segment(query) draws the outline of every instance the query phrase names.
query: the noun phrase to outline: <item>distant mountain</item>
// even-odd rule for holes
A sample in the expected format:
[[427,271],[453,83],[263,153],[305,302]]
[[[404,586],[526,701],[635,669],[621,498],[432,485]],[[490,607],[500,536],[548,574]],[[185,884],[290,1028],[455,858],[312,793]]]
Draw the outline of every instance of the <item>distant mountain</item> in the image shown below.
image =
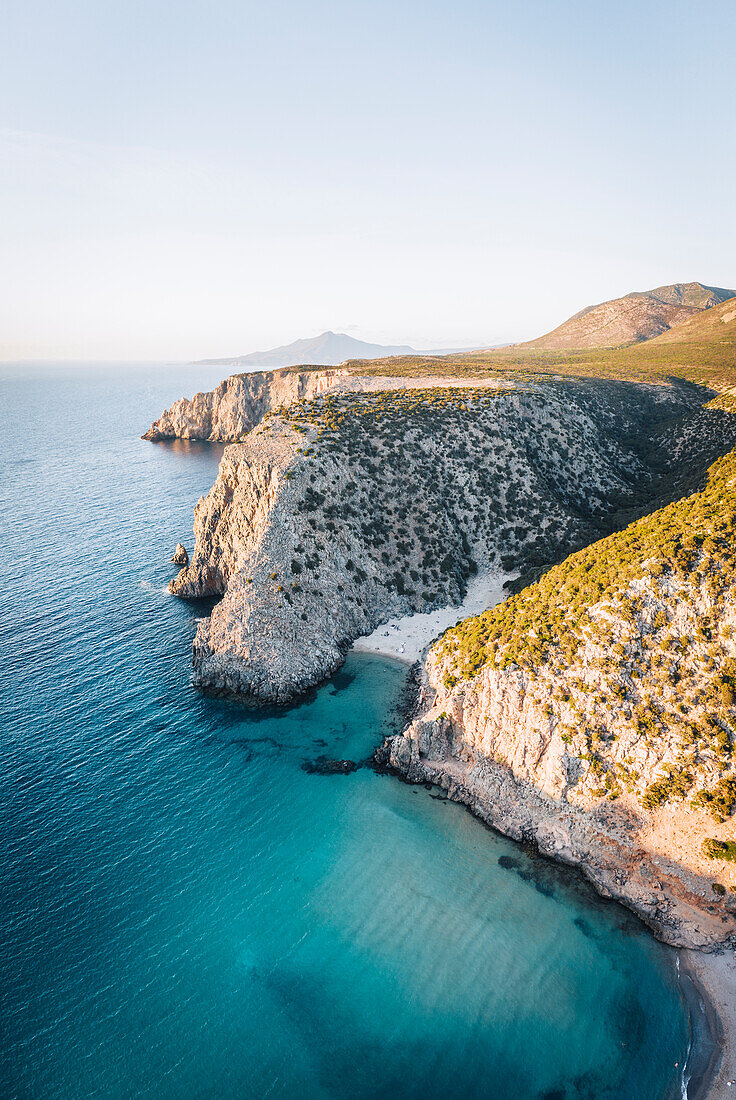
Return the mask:
[[736,346],[736,295],[732,292],[721,292],[728,295],[721,303],[698,313],[657,337],[652,343],[656,346],[666,344],[699,345],[718,346],[722,349],[726,349],[730,346]]
[[516,346],[525,348],[537,348],[546,350],[620,346],[654,338],[710,308],[736,297],[736,291],[707,286],[698,282],[662,286],[646,292],[633,292],[623,297],[588,307],[575,315],[555,329],[537,339]]
[[273,368],[304,364],[317,365],[336,365],[350,359],[375,359],[396,355],[415,354],[414,349],[407,345],[397,346],[386,346],[365,342],[341,333],[327,331],[316,337],[298,340],[290,344],[272,349],[226,359],[211,359],[199,361],[206,364],[241,367],[255,366]]

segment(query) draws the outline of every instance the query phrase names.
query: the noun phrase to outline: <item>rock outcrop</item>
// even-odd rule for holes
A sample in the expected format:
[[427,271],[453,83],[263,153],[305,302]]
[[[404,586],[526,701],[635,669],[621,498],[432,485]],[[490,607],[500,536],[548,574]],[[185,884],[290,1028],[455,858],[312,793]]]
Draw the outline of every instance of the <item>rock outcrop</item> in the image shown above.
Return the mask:
[[179,596],[223,595],[210,617],[199,623],[193,649],[194,682],[209,689],[244,696],[258,702],[288,702],[338,668],[351,642],[393,616],[461,603],[468,577],[479,566],[517,567],[549,561],[597,536],[617,509],[636,500],[650,488],[650,470],[628,441],[640,435],[642,427],[684,411],[697,397],[676,387],[620,384],[551,383],[539,388],[434,390],[328,395],[269,419],[239,444],[226,449],[214,488],[195,508],[195,547],[190,564],[169,586]]
[[172,563],[180,566],[185,567],[189,564],[189,557],[186,549],[180,541],[176,546],[174,554],[171,559]]
[[287,369],[274,371],[237,374],[226,379],[213,391],[196,393],[192,399],[179,399],[156,420],[142,438],[153,442],[176,438],[217,442],[233,442],[240,439],[254,428],[268,413],[297,401],[313,398],[333,386],[346,372],[338,370],[297,371]]

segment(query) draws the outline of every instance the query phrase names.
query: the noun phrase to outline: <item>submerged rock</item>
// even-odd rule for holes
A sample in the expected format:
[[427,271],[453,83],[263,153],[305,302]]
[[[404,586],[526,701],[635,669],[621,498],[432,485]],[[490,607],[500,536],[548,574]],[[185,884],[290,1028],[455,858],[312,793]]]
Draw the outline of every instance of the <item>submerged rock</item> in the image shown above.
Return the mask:
[[174,564],[184,567],[188,566],[189,562],[189,557],[186,549],[180,541],[176,547],[174,554],[171,560]]
[[321,755],[314,760],[302,762],[302,770],[310,774],[318,774],[322,775],[337,774],[349,774],[356,771],[360,768],[360,764],[352,760],[334,759]]

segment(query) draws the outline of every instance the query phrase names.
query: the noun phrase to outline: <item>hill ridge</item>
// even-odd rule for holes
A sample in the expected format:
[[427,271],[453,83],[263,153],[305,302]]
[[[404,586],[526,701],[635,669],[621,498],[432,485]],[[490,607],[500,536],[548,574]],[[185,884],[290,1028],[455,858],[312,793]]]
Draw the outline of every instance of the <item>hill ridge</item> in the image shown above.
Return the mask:
[[621,297],[586,307],[552,330],[536,339],[520,343],[516,347],[546,350],[561,349],[579,349],[597,347],[614,347],[646,341],[655,338],[704,311],[736,298],[736,291],[694,282],[668,284],[645,291],[633,291]]
[[288,344],[265,350],[232,357],[198,360],[198,364],[233,366],[283,367],[297,365],[318,365],[335,366],[349,359],[373,359],[396,355],[415,354],[415,349],[408,345],[381,345],[360,340],[343,333],[326,330],[314,337],[299,339]]

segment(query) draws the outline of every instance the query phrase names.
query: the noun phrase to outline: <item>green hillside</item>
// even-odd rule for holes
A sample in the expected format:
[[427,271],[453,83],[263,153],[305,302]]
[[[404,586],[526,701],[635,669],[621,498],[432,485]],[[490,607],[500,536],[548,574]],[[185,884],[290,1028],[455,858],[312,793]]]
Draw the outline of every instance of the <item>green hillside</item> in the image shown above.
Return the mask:
[[[600,792],[616,798],[622,787],[635,792],[645,807],[688,795],[722,821],[736,806],[736,774],[733,758],[736,735],[736,654],[733,601],[736,572],[736,450],[711,466],[705,488],[570,556],[533,584],[494,608],[447,631],[435,646],[436,657],[443,662],[445,687],[449,690],[480,675],[485,668],[526,671],[532,696],[537,694],[550,718],[560,722],[571,748],[599,780]],[[664,761],[660,778],[644,785],[627,757],[616,752],[616,741],[635,743],[640,740]]]
[[622,348],[570,350],[543,350],[514,347],[440,357],[420,356],[402,356],[379,360],[352,360],[346,366],[357,373],[368,375],[395,376],[445,375],[449,377],[510,376],[540,376],[597,377],[643,381],[660,381],[674,378],[722,389],[736,385],[736,303],[732,299],[706,310],[656,338]]

